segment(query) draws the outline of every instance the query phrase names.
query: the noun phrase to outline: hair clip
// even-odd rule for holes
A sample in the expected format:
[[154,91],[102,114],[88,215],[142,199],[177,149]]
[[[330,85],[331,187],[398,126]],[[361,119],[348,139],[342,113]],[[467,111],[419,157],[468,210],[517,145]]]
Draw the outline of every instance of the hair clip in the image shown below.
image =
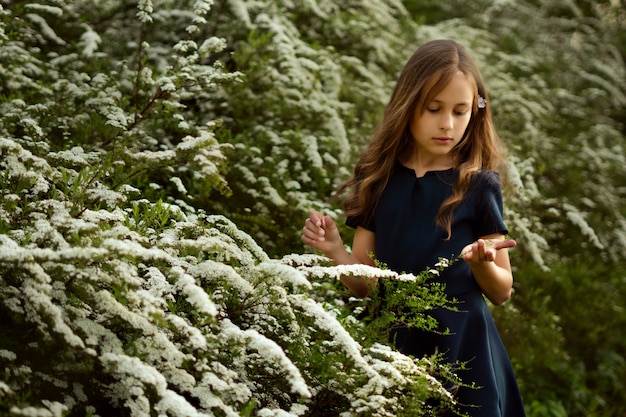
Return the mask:
[[480,95],[478,95],[478,102],[477,104],[479,109],[484,109],[486,106],[486,100]]

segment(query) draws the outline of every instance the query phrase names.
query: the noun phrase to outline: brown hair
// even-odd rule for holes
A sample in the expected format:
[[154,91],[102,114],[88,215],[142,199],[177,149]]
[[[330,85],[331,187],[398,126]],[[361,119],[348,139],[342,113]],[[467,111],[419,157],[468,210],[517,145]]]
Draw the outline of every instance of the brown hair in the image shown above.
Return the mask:
[[[445,230],[450,239],[453,212],[467,191],[473,176],[483,169],[496,170],[502,159],[502,144],[493,126],[486,89],[478,68],[467,52],[459,43],[449,40],[435,40],[425,44],[414,52],[401,72],[383,115],[381,123],[368,148],[360,157],[355,167],[353,176],[338,189],[339,194],[348,188],[352,190],[344,202],[345,215],[369,219],[373,215],[378,201],[400,156],[412,147],[414,141],[409,128],[409,123],[416,112],[423,113],[428,105],[459,71],[475,84],[475,94],[471,118],[462,140],[453,150],[459,175],[452,194],[441,206],[436,218],[436,224]],[[478,107],[478,95],[487,101],[483,109]]]

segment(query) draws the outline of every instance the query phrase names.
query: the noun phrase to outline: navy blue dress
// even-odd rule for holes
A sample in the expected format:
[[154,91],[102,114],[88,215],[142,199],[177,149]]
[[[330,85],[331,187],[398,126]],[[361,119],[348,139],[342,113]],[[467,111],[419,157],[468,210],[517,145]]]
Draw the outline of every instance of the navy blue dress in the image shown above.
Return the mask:
[[[418,179],[413,170],[398,163],[370,221],[350,216],[345,223],[352,227],[360,226],[375,233],[376,258],[394,271],[418,274],[427,268],[432,268],[441,257],[451,259],[459,255],[464,247],[480,237],[496,233],[508,234],[503,219],[502,195],[498,173],[483,170],[475,177],[467,194],[456,210],[453,218],[451,239],[447,241],[445,231],[435,225],[434,220],[440,206],[450,196],[459,172],[455,169],[428,172]],[[518,417],[526,415],[511,364],[483,295],[466,262],[456,261],[434,280],[444,282],[448,296],[459,299],[458,311],[436,309],[429,312],[439,323],[442,329],[450,329],[448,336],[416,329],[400,328],[392,333],[393,342],[402,353],[418,357],[442,352],[450,363],[466,362],[466,370],[459,370],[457,374],[465,384],[475,383],[475,388],[459,388],[456,395],[462,411],[471,416],[500,417]]]

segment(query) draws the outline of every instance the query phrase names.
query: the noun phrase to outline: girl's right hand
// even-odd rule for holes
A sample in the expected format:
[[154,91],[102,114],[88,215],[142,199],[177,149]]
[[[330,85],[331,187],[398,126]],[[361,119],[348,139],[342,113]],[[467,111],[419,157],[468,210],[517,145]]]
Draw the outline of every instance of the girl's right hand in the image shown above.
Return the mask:
[[325,216],[318,212],[311,212],[305,222],[301,239],[303,243],[310,246],[315,249],[319,250],[326,256],[330,258],[339,250],[343,249],[343,242],[336,225],[330,216]]

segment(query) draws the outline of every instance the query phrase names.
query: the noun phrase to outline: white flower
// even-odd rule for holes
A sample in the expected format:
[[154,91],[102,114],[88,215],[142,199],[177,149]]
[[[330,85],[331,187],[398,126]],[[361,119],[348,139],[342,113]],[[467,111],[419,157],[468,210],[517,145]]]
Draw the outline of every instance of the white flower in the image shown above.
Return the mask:
[[280,346],[270,339],[257,332],[256,330],[250,329],[243,331],[228,320],[222,320],[223,334],[236,340],[238,339],[244,341],[252,349],[256,350],[260,356],[264,360],[276,363],[280,371],[285,372],[290,383],[292,392],[307,398],[311,398],[311,393],[299,370],[287,356]]
[[85,28],[85,32],[81,36],[80,40],[79,45],[82,49],[81,56],[88,58],[92,57],[94,53],[98,50],[99,45],[102,41],[102,40],[98,33],[93,30],[89,25],[83,23],[83,28]]
[[140,0],[137,6],[139,10],[137,16],[142,23],[152,23],[152,19],[151,15],[153,11],[153,6],[151,0]]

